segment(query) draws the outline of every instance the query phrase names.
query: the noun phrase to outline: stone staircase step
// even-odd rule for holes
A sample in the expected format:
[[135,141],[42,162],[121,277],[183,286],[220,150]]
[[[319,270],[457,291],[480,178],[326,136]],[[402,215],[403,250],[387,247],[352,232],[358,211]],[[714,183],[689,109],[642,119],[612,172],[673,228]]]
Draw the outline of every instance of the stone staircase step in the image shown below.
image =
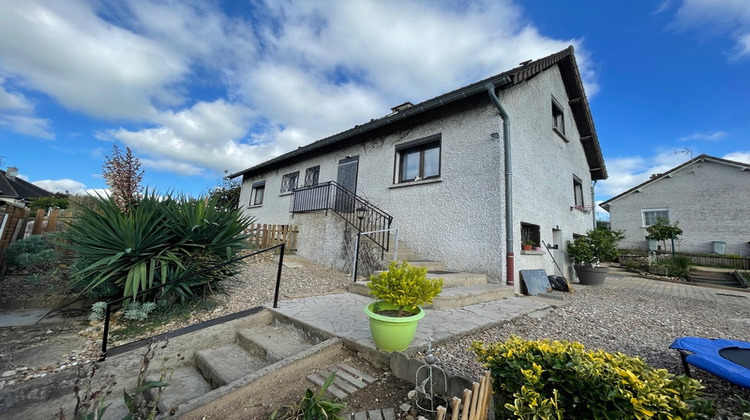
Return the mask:
[[427,276],[429,278],[442,278],[444,281],[444,289],[446,288],[462,286],[477,285],[487,284],[487,274],[465,272],[445,270],[434,270],[432,271],[428,271]]
[[270,364],[301,352],[313,346],[315,344],[309,340],[302,331],[292,325],[284,323],[273,323],[243,330],[238,332],[237,339],[239,346],[252,355],[260,359],[264,360]]
[[252,356],[237,344],[230,344],[216,348],[211,348],[197,351],[194,357],[196,367],[212,388],[217,388],[250,374],[269,364],[271,364],[257,357]]
[[341,362],[337,367],[333,367],[318,373],[314,373],[307,376],[308,379],[319,387],[323,386],[327,378],[330,377],[331,373],[335,372],[335,376],[333,384],[326,390],[333,396],[343,401],[347,400],[350,395],[364,388],[369,384],[376,380],[368,375],[363,373],[352,367]]
[[[165,377],[164,382],[169,383],[162,394],[159,401],[158,408],[161,413],[169,413],[171,407],[175,407],[196,397],[211,391],[211,386],[201,375],[197,370],[191,367],[186,366],[177,369]],[[149,389],[149,393],[152,400],[156,398],[158,394],[158,389]],[[148,375],[148,381],[159,381],[159,375]]]
[[433,304],[423,306],[427,309],[445,310],[450,309],[513,297],[515,295],[515,291],[513,287],[499,284],[482,284],[478,285],[473,285],[444,288],[441,293],[437,297],[433,299]]

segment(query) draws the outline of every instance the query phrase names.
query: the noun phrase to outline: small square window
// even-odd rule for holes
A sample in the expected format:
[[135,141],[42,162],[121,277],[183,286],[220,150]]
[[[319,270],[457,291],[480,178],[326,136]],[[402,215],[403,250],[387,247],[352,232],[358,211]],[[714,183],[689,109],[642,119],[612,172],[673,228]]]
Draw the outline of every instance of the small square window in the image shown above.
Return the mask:
[[529,244],[533,241],[534,246],[541,246],[540,229],[541,228],[537,225],[521,222],[521,238],[522,244]]
[[290,173],[283,175],[282,180],[280,193],[290,192],[293,191],[298,185],[299,171],[295,171],[297,172]]
[[265,181],[261,181],[253,184],[251,192],[250,206],[259,206],[263,204],[264,195],[265,187]]
[[555,131],[564,138],[565,136],[565,121],[564,114],[562,106],[558,103],[554,97],[552,97],[551,105],[553,120],[553,130]]
[[305,175],[304,186],[314,186],[318,184],[319,178],[320,166],[316,166],[307,169]]
[[644,228],[645,227],[651,226],[657,223],[658,219],[664,219],[666,223],[669,223],[669,215],[667,209],[648,209],[646,210],[642,210],[643,224]]
[[396,167],[397,173],[396,179],[398,183],[408,182],[440,177],[441,153],[441,144],[440,135],[437,135],[396,146],[397,155],[396,157],[397,163]]

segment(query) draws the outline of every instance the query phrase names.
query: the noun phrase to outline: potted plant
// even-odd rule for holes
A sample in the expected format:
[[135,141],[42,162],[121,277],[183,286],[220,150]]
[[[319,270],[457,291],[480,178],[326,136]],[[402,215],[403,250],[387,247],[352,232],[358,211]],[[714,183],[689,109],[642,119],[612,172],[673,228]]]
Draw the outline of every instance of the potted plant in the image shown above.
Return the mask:
[[424,310],[419,305],[430,303],[441,291],[443,284],[443,279],[430,279],[426,278],[427,268],[410,266],[406,260],[401,264],[392,261],[388,270],[376,276],[371,276],[368,286],[372,295],[378,300],[365,307],[364,311],[368,317],[372,336],[377,348],[384,351],[403,351],[411,344],[416,330],[418,321],[425,316]]
[[606,266],[599,266],[600,263],[612,261],[620,255],[617,249],[618,242],[624,238],[623,231],[619,230],[615,231],[608,229],[598,228],[587,231],[587,236],[576,237],[573,242],[567,241],[567,251],[574,265],[575,270],[581,284],[588,285],[598,285],[603,283],[609,268]]
[[528,240],[523,241],[521,248],[523,250],[532,250],[532,249],[535,244],[536,243],[532,240],[528,239]]

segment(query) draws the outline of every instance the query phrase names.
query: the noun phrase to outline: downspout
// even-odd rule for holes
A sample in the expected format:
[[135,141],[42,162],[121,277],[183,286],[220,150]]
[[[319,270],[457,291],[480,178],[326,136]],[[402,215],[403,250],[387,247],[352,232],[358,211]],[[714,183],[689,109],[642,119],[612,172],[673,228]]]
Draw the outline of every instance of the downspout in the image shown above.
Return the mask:
[[[510,127],[510,119],[507,113],[504,109],[495,91],[496,87],[493,83],[489,83],[485,86],[490,98],[499,112],[503,122],[503,133],[505,181],[505,186],[506,252],[506,273],[507,285],[514,286],[514,251],[513,228],[513,211],[512,188],[512,169]],[[511,82],[510,78],[506,76],[504,79],[500,80],[500,86],[507,84]]]

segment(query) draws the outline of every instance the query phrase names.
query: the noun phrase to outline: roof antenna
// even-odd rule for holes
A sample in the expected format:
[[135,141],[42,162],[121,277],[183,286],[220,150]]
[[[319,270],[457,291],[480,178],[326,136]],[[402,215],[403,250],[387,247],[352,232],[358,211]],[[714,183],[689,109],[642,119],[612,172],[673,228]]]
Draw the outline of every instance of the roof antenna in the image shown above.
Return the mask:
[[693,154],[692,149],[688,148],[689,147],[685,147],[677,150],[673,153],[675,154],[679,154],[688,155],[689,153],[691,165],[691,172],[695,174],[695,169],[693,159]]

